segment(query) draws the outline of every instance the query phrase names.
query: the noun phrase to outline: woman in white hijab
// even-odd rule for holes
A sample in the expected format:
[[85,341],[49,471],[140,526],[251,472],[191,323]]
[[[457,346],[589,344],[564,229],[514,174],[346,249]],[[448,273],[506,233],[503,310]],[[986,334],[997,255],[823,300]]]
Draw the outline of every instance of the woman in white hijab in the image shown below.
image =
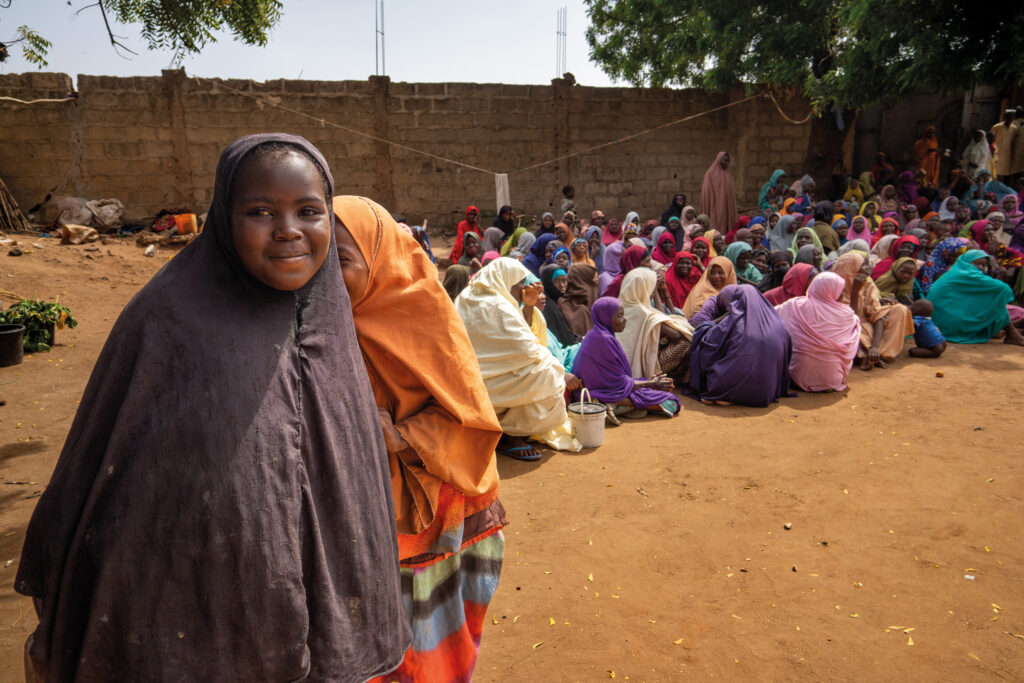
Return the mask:
[[520,302],[531,298],[525,281],[529,272],[522,264],[510,258],[500,257],[482,268],[455,300],[456,309],[465,324],[478,361],[483,379],[504,434],[496,452],[521,460],[537,460],[542,456],[525,442],[528,437],[546,443],[556,450],[579,451],[581,446],[572,436],[563,396],[567,388],[575,388],[579,381],[567,372],[546,347],[540,344],[525,316],[543,315],[531,305],[520,308]]
[[991,151],[987,139],[986,134],[984,130],[976,130],[971,143],[967,145],[962,155],[962,160],[964,164],[968,177],[973,178],[979,169],[988,169],[991,161]]
[[[657,276],[653,270],[645,267],[638,267],[627,273],[622,283],[619,296],[626,319],[624,331],[615,333],[630,363],[634,378],[651,377],[661,374],[666,374],[681,382],[687,371],[690,345],[694,328],[683,316],[665,314],[651,307],[651,298],[657,285]],[[661,344],[663,338],[667,343]]]

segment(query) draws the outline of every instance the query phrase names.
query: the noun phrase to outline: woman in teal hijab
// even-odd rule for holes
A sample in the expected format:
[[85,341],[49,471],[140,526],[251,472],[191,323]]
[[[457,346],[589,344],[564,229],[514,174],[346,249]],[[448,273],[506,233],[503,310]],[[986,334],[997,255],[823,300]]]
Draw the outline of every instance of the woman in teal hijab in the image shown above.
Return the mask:
[[1006,332],[1005,342],[1024,346],[1024,336],[1011,324],[1007,306],[1014,301],[1013,292],[1007,284],[989,276],[990,263],[988,254],[975,248],[963,254],[949,270],[930,287],[927,297],[934,305],[933,320],[947,340],[956,343],[986,343],[1002,329]]
[[785,171],[781,169],[776,169],[772,173],[768,182],[763,185],[760,191],[758,200],[760,209],[763,210],[770,206],[778,207],[781,195],[778,190],[779,181],[785,176]]
[[723,254],[734,264],[737,278],[742,282],[748,283],[755,286],[759,285],[763,277],[761,273],[752,263],[752,247],[746,242],[736,241],[729,245]]

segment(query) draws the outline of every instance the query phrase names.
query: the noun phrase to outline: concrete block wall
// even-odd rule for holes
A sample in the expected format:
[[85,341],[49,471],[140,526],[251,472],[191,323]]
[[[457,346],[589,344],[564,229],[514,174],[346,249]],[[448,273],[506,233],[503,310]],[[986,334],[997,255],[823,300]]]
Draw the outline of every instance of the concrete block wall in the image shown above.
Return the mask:
[[[159,77],[78,76],[78,98],[70,102],[26,106],[0,101],[0,173],[26,210],[52,195],[40,218],[55,218],[54,200],[61,195],[121,198],[134,220],[153,215],[162,208],[187,207],[203,213],[210,203],[216,161],[223,146],[242,134],[275,130],[299,133],[317,145],[329,160],[339,192],[368,195],[417,224],[426,218],[434,229],[452,231],[469,202],[494,211],[494,176],[410,151],[407,147],[491,171],[509,173],[512,202],[521,215],[558,209],[563,184],[574,184],[581,212],[599,208],[610,216],[637,210],[643,218],[659,217],[673,194],[682,190],[697,207],[702,177],[720,149],[730,151],[740,206],[754,205],[759,188],[774,168],[799,169],[806,153],[810,126],[787,124],[768,100],[756,99],[622,142],[534,168],[529,167],[742,99],[743,92],[711,95],[695,90],[578,87],[558,79],[547,85],[451,83],[395,83],[373,76],[367,81],[253,81],[186,78],[184,71],[166,71]],[[72,85],[64,73],[0,74],[0,94],[26,100],[67,95]],[[806,103],[795,100],[781,104],[794,111],[807,111]],[[343,128],[370,134],[395,145],[353,134]]]

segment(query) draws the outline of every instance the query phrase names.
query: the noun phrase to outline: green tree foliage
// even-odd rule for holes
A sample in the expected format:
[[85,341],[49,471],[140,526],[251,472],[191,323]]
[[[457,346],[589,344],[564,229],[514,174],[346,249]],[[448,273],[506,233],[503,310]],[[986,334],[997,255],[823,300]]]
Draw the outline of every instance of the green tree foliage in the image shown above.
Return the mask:
[[1024,81],[1024,52],[1020,48],[1024,27],[1024,3],[1012,3],[995,13],[959,0],[774,0],[769,2],[674,0],[586,0],[591,25],[586,32],[592,59],[610,75],[637,85],[698,87],[711,91],[756,84],[806,95],[819,113],[831,107],[856,108],[877,102],[890,103],[920,87],[940,92],[957,92],[977,83],[1005,86]]
[[[132,52],[119,41],[123,37],[115,34],[111,22],[124,25],[141,24],[141,35],[146,40],[148,49],[170,51],[178,64],[186,55],[199,53],[208,44],[216,41],[215,31],[228,30],[234,39],[249,45],[266,46],[269,30],[281,19],[281,0],[94,0],[83,4],[77,11],[96,10],[102,18],[104,27],[114,49]],[[24,25],[7,45],[21,43],[24,57],[41,68],[47,65],[46,56],[51,43]],[[0,61],[5,61],[9,54],[6,46],[0,42]]]
[[16,31],[14,38],[6,44],[0,43],[0,62],[6,61],[9,54],[8,45],[20,44],[23,56],[25,60],[42,68],[47,66],[46,55],[52,43],[27,26],[20,26]]

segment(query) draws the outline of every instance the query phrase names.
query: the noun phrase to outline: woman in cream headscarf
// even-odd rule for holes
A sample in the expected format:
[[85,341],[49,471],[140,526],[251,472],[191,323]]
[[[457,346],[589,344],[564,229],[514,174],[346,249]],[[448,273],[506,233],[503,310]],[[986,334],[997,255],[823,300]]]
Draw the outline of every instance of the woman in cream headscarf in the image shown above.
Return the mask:
[[840,301],[850,306],[861,320],[861,340],[857,355],[862,370],[869,370],[873,367],[885,368],[902,350],[905,337],[914,333],[913,318],[908,308],[901,304],[882,304],[878,288],[869,276],[870,266],[865,255],[857,251],[851,251],[841,256],[831,269],[845,280],[845,288]]
[[[683,316],[662,314],[651,306],[651,299],[657,285],[657,276],[652,269],[640,267],[630,271],[623,280],[619,299],[622,304],[626,320],[624,331],[615,333],[630,363],[634,378],[651,377],[662,374],[682,380],[688,368],[688,357],[693,328]],[[663,338],[668,341],[664,344],[660,343]]]
[[[487,391],[504,433],[497,452],[517,459],[536,460],[541,455],[525,443],[527,437],[544,442],[557,450],[579,451],[581,446],[571,435],[563,396],[567,388],[577,388],[578,382],[537,339],[526,318],[542,314],[532,308],[542,288],[526,290],[525,280],[529,272],[522,264],[508,258],[498,258],[480,270],[469,285],[456,299],[455,306],[467,329]],[[520,311],[519,302],[526,304]]]

